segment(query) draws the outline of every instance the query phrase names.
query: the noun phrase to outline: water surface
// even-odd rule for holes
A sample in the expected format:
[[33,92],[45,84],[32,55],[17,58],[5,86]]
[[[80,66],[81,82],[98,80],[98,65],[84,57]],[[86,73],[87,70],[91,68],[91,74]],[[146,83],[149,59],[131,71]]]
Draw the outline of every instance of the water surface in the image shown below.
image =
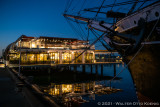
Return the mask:
[[[56,99],[61,100],[64,102],[64,100],[71,98],[77,98],[79,95],[84,101],[88,101],[86,103],[82,103],[77,106],[86,107],[88,106],[95,107],[102,105],[110,105],[115,106],[119,104],[119,103],[132,106],[134,102],[138,102],[136,92],[131,75],[128,69],[125,69],[116,79],[112,81],[111,88],[114,89],[118,89],[121,91],[111,92],[97,92],[97,91],[102,89],[103,88],[107,88],[110,86],[109,81],[111,79],[123,69],[124,65],[122,64],[116,64],[114,68],[114,64],[106,64],[104,65],[97,65],[98,76],[97,74],[96,76],[96,67],[94,64],[92,67],[92,76],[91,73],[91,66],[86,64],[85,69],[85,75],[82,71],[82,66],[78,66],[76,72],[74,71],[74,67],[71,67],[71,72],[67,71],[62,72],[62,71],[55,71],[48,75],[38,76],[34,75],[34,83],[38,84],[44,92],[52,96]],[[101,67],[103,67],[103,75],[101,75]],[[137,106],[139,105],[134,105]]]

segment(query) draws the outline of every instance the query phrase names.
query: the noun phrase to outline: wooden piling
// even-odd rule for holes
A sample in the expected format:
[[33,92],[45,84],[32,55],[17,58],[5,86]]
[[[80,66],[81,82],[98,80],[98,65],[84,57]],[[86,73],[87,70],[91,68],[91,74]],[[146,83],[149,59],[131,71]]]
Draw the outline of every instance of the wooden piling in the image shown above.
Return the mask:
[[82,65],[82,72],[85,73],[85,65]]
[[97,74],[98,76],[98,65],[95,65],[96,76]]
[[101,64],[101,76],[103,76],[103,64]]
[[73,71],[76,72],[77,70],[77,66],[75,64],[74,69]]
[[112,65],[114,66],[114,76],[116,76],[116,64]]
[[91,73],[91,75],[93,71],[92,64],[90,65]]

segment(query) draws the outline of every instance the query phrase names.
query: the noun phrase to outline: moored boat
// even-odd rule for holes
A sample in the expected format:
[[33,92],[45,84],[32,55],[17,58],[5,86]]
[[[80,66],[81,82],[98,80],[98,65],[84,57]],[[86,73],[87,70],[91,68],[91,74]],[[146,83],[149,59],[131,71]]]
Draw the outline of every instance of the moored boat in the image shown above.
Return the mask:
[[[105,48],[112,51],[113,49],[118,51],[123,57],[123,59],[130,71],[134,82],[135,83],[139,99],[139,100],[146,101],[140,96],[144,96],[148,98],[152,101],[159,101],[160,97],[159,92],[160,88],[159,84],[160,78],[160,71],[159,73],[160,67],[160,35],[160,1],[158,0],[153,1],[147,0],[140,0],[126,1],[116,2],[116,0],[115,0],[113,4],[104,5],[104,0],[101,5],[102,6],[83,9],[83,11],[92,12],[96,13],[95,17],[86,18],[86,16],[83,17],[80,13],[75,15],[73,14],[68,14],[65,10],[64,17],[78,20],[80,21],[74,21],[79,23],[81,22],[85,22],[91,31],[92,30],[97,30],[103,33],[101,33],[101,35],[96,34],[97,38],[97,41],[96,39],[94,43],[98,41],[98,40],[102,40],[103,46],[105,42]],[[126,13],[122,12],[117,12],[112,8],[118,9],[117,7],[118,5],[121,9],[123,5],[130,5],[128,4],[132,4],[131,8]],[[114,23],[110,24],[103,20],[98,20],[97,15],[99,14],[104,14],[108,17],[105,19],[112,17]],[[106,12],[107,8],[111,8],[111,9]],[[147,1],[148,4],[144,6],[144,5]],[[90,13],[87,14],[90,16]]]

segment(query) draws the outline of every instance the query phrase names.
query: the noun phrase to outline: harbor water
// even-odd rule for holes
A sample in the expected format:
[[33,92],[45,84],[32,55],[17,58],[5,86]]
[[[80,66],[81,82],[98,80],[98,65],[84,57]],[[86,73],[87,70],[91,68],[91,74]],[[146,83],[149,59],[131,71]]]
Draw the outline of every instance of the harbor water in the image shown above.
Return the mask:
[[[138,100],[136,92],[136,89],[130,73],[128,69],[126,68],[122,73],[121,70],[125,67],[124,66],[123,64],[104,64],[102,65],[85,65],[84,69],[81,65],[76,67],[76,72],[74,67],[70,67],[70,71],[52,71],[52,68],[47,74],[43,75],[38,75],[36,74],[40,71],[36,71],[34,74],[32,71],[32,75],[26,70],[22,71],[24,75],[28,76],[33,77],[32,83],[38,85],[43,92],[53,97],[57,103],[63,106],[74,106],[87,107],[89,106],[94,107],[103,106],[101,105],[108,106],[117,106],[121,105],[134,106],[132,105],[139,107]],[[121,72],[114,80],[113,80],[110,85],[110,80],[119,73],[120,72]]]

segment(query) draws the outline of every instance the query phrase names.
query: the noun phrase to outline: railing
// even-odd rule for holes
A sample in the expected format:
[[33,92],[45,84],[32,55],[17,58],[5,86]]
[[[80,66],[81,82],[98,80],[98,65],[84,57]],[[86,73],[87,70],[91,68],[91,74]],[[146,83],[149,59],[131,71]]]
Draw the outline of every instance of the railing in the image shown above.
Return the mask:
[[104,59],[96,59],[96,62],[122,62],[122,59],[120,58],[108,58]]
[[[26,62],[22,61],[21,60],[21,65],[28,64],[28,65],[35,64],[51,64],[51,61],[24,61]],[[17,60],[13,60],[15,61],[9,61],[10,64],[19,64],[19,61]]]

